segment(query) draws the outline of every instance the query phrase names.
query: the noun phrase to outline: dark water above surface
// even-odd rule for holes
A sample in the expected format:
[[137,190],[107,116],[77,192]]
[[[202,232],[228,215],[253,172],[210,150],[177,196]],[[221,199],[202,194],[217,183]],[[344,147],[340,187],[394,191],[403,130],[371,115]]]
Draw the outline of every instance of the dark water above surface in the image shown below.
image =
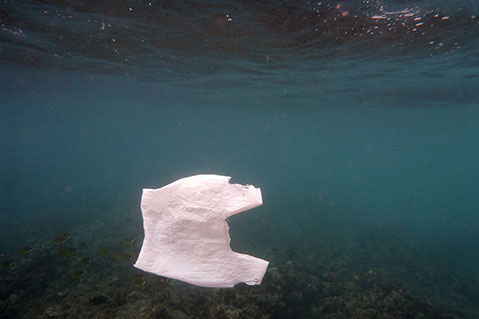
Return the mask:
[[[274,318],[478,318],[479,295],[479,104],[479,1],[392,1],[0,1],[0,242],[2,282],[0,312],[7,317],[132,317]],[[272,261],[261,288],[239,287],[230,290],[206,291],[172,281],[160,283],[131,267],[143,239],[139,202],[142,188],[158,188],[180,178],[204,172],[232,176],[232,181],[262,188],[264,206],[231,218],[232,248]],[[72,302],[84,313],[73,313]]]

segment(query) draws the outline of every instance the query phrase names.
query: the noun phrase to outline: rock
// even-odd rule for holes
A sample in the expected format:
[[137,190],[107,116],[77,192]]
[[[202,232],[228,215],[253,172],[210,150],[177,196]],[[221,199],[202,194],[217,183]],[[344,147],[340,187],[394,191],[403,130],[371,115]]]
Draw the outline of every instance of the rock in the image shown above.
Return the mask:
[[106,296],[102,295],[98,295],[89,299],[90,304],[95,305],[99,305],[104,303],[109,299]]

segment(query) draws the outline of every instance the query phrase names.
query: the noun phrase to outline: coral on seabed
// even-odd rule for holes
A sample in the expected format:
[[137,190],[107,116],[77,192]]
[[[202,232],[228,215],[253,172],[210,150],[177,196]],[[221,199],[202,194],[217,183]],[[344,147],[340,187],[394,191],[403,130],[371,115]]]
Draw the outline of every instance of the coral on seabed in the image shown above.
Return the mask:
[[[0,316],[5,319],[18,318],[166,318],[177,319],[188,318],[223,319],[341,318],[360,319],[365,318],[390,319],[413,318],[437,319],[474,318],[479,313],[469,309],[465,312],[438,295],[425,295],[425,290],[411,283],[403,271],[403,267],[428,269],[428,276],[416,274],[414,278],[417,282],[433,279],[440,288],[442,273],[434,273],[434,267],[428,267],[427,260],[420,260],[411,256],[406,244],[399,241],[387,242],[388,237],[377,231],[375,235],[368,231],[358,235],[357,245],[353,244],[342,251],[335,248],[301,252],[293,248],[277,249],[265,253],[271,261],[263,282],[260,286],[249,286],[242,284],[226,289],[203,288],[142,272],[132,267],[132,261],[137,257],[140,241],[126,236],[107,247],[101,247],[78,240],[68,234],[51,241],[34,243],[13,256],[6,256],[0,270]],[[390,259],[400,263],[381,264],[374,254],[384,247],[391,254]],[[381,246],[375,247],[379,241]]]

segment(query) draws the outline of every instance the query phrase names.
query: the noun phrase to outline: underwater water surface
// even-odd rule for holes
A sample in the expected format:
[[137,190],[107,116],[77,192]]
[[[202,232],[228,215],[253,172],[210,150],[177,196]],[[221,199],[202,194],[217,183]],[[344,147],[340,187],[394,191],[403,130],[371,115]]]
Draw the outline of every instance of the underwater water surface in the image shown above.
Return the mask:
[[[0,1],[0,247],[0,318],[479,318],[479,192],[479,2],[475,1],[232,1],[26,1]],[[261,187],[264,205],[230,218],[231,248],[271,261],[261,286],[238,285],[229,289],[202,288],[146,273],[132,267],[144,239],[140,206],[142,188],[158,188],[183,177],[199,174],[232,175],[232,182]]]

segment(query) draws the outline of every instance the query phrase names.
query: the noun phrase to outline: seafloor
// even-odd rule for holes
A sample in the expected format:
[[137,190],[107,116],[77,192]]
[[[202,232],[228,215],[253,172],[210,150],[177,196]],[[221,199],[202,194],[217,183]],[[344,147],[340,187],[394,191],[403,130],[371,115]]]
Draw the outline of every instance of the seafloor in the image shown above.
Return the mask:
[[[272,248],[256,255],[269,259],[270,265],[261,286],[238,285],[230,289],[203,288],[145,273],[132,267],[141,246],[141,221],[122,219],[114,226],[99,221],[71,233],[61,233],[48,240],[33,240],[27,245],[2,252],[0,268],[0,317],[5,319],[18,318],[224,318],[326,318],[389,318],[393,319],[408,318],[479,318],[479,290],[475,280],[466,280],[479,274],[465,274],[464,280],[448,264],[447,258],[425,248],[419,248],[383,226],[359,227],[348,244],[334,247],[320,240],[312,242],[310,246]],[[128,228],[120,225],[136,225]]]

